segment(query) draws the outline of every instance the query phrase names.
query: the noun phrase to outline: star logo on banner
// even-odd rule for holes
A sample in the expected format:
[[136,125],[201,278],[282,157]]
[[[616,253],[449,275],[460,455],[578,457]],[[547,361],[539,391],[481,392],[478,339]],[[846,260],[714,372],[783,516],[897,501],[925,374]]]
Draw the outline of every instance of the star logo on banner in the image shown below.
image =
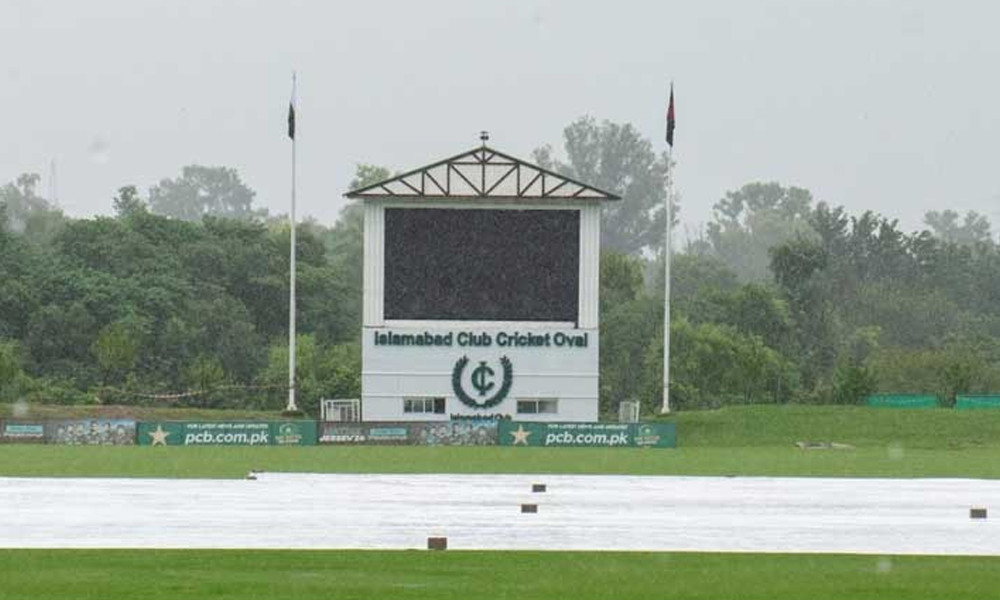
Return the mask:
[[530,431],[524,430],[522,425],[518,424],[518,430],[509,432],[513,436],[513,440],[512,445],[520,445],[518,444],[528,445],[528,437],[533,433]]
[[167,436],[171,435],[170,432],[166,431],[162,429],[162,425],[158,424],[156,430],[148,433],[151,437],[151,446],[162,445],[167,445],[166,440]]

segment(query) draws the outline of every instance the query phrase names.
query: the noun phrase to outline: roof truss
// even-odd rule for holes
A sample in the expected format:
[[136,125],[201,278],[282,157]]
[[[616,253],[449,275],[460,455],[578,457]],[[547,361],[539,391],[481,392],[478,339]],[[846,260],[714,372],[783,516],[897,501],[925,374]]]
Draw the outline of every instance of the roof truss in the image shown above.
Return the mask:
[[525,199],[577,199],[620,200],[618,196],[497,151],[484,146],[347,193],[348,198],[379,198],[394,197]]

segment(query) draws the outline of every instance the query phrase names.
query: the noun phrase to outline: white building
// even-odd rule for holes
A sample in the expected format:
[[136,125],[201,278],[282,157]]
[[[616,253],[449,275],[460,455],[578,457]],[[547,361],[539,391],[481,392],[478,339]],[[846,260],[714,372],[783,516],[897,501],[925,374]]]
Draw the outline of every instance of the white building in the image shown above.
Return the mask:
[[598,324],[600,203],[620,198],[484,146],[345,194],[364,202],[364,264],[362,421],[432,421],[474,417],[548,421],[596,421],[598,416]]

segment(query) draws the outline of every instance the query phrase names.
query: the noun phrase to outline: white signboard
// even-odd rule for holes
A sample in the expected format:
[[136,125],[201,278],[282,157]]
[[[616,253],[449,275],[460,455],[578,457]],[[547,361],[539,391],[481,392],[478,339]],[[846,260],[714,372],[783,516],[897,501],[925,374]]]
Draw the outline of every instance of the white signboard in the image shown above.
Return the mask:
[[[369,327],[363,331],[363,421],[421,420],[446,420],[450,418],[515,418],[524,420],[593,421],[597,419],[598,371],[598,330],[562,327],[539,328],[528,325],[524,327],[471,327],[467,328]],[[432,401],[417,405],[416,400],[443,398],[443,406]]]

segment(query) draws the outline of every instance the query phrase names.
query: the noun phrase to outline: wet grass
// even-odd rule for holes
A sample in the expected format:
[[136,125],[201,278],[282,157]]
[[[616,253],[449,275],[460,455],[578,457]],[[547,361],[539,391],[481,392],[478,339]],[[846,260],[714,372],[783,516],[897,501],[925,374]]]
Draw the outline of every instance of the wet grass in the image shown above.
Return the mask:
[[147,600],[183,598],[245,599],[268,598],[325,599],[414,598],[457,599],[478,598],[557,599],[643,598],[776,600],[873,599],[991,599],[1000,589],[1000,559],[973,557],[889,557],[844,555],[657,553],[348,551],[192,551],[0,550],[0,599],[96,599],[143,598]]
[[[133,447],[0,445],[0,476],[33,476],[243,477],[250,469],[270,471],[372,473],[552,473],[581,474],[807,476],[1000,478],[1000,411],[898,410],[850,407],[758,406],[699,412],[681,412],[671,418],[677,421],[679,448],[673,450],[618,448],[438,447],[336,446],[304,447]],[[800,450],[796,441],[845,443],[853,448],[841,450]]]
[[850,450],[800,450],[791,445],[779,447],[684,447],[673,450],[631,449],[477,447],[133,447],[0,445],[0,476],[68,476],[241,478],[251,469],[275,472],[383,473],[506,473],[758,476],[943,477],[1000,478],[1000,448],[992,447],[944,450],[909,449],[901,445]]
[[895,409],[841,406],[772,405],[763,406],[729,407],[721,410],[681,412],[670,418],[676,420],[681,445],[688,447],[742,447],[790,445],[797,441],[839,442],[862,447],[886,447],[892,445],[908,448],[939,450],[992,447],[1000,447],[1000,410],[908,409]]

